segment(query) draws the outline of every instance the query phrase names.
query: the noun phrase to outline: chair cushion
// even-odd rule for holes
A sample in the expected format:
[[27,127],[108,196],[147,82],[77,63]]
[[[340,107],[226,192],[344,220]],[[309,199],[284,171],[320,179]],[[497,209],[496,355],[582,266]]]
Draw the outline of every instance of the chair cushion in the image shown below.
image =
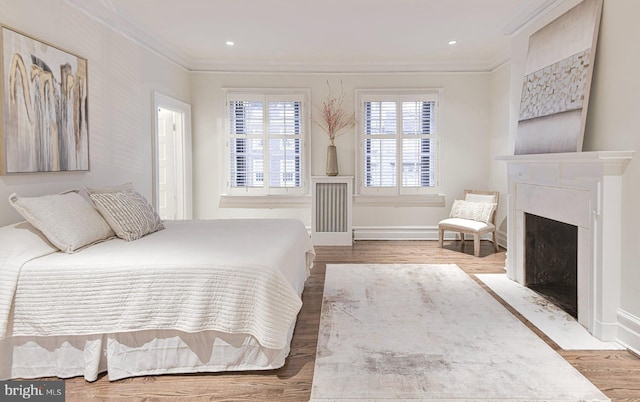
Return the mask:
[[493,224],[484,222],[467,219],[459,218],[450,218],[442,220],[439,224],[439,228],[454,231],[477,232],[488,232],[492,231],[496,228]]

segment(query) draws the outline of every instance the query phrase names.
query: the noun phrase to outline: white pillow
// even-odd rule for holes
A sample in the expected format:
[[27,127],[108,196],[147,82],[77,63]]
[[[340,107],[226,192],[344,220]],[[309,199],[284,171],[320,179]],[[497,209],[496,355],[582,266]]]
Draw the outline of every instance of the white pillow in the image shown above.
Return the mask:
[[87,192],[99,211],[118,237],[128,241],[132,241],[140,238],[148,234],[164,229],[164,225],[156,212],[153,208],[143,196],[135,191],[131,183],[127,183],[123,185],[118,186],[99,188],[86,188]]
[[460,218],[483,222],[486,223],[491,223],[492,216],[497,204],[495,203],[475,202],[460,200],[454,200],[450,214],[450,218]]
[[48,240],[62,251],[68,253],[73,253],[85,247],[114,237],[114,233],[101,215],[83,198],[79,195],[77,189],[60,194],[48,195],[37,197],[21,197],[14,193],[10,195],[9,202],[26,220],[45,235]]
[[465,196],[465,201],[475,202],[490,203],[495,203],[496,197],[494,194],[483,194],[467,193]]

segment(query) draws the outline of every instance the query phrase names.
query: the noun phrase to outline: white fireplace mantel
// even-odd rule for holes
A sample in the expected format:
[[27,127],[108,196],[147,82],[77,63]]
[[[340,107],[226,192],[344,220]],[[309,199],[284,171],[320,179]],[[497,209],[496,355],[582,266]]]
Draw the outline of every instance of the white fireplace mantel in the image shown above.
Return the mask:
[[500,156],[495,159],[507,162],[508,183],[507,196],[508,232],[506,269],[509,278],[525,285],[525,212],[577,226],[578,234],[578,320],[591,334],[604,341],[616,340],[617,333],[617,315],[620,297],[620,287],[622,200],[622,175],[634,151],[597,151],[585,152]]

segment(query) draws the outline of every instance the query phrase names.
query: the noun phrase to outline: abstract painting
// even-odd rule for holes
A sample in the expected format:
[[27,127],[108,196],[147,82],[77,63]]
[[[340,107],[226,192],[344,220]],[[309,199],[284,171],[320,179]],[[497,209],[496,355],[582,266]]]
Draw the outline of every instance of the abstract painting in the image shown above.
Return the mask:
[[2,47],[0,69],[2,76],[0,84],[2,96],[0,120],[0,132],[2,139],[0,143],[1,174],[42,172],[89,171],[88,103],[87,60],[3,26],[0,33]]
[[570,152],[582,151],[582,147],[591,82],[602,4],[602,0],[583,0],[583,1],[532,35],[529,41],[522,91],[515,148],[515,154],[528,154]]

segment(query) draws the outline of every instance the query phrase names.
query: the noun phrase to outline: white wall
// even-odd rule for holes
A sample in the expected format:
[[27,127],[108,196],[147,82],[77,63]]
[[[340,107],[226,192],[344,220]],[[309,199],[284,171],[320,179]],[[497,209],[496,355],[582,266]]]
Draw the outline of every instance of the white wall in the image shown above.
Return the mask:
[[[589,106],[583,151],[633,150],[637,153],[626,168],[623,178],[622,257],[621,310],[635,318],[640,330],[640,298],[637,293],[640,286],[640,235],[638,229],[640,225],[640,192],[637,187],[640,182],[640,136],[638,132],[640,125],[640,75],[638,71],[640,56],[636,44],[640,42],[640,26],[636,20],[640,12],[640,2],[636,0],[604,0]],[[577,4],[580,0],[567,0],[543,18],[513,38],[511,64],[511,102],[512,106],[511,127],[511,142],[515,138],[517,109],[520,94],[529,35]],[[496,162],[493,169],[500,169],[500,162]]]
[[47,194],[84,186],[97,186],[131,181],[144,196],[151,200],[152,184],[152,139],[151,135],[152,119],[152,91],[158,91],[189,103],[189,76],[188,72],[91,18],[60,0],[0,0],[0,23],[88,59],[90,172],[84,173],[56,173],[0,176],[0,225],[16,222],[22,219],[6,201],[11,193],[27,196]]
[[[491,102],[491,73],[415,74],[260,74],[238,73],[193,73],[191,77],[191,91],[193,119],[194,168],[194,216],[201,218],[259,217],[289,216],[298,218],[310,226],[310,205],[299,208],[252,209],[220,207],[221,180],[225,136],[224,129],[224,100],[222,88],[229,87],[288,87],[311,88],[311,104],[320,105],[327,95],[327,79],[335,90],[342,84],[346,94],[353,95],[355,88],[442,88],[444,92],[441,101],[440,144],[441,193],[446,195],[446,207],[406,206],[366,206],[355,204],[353,226],[434,226],[448,214],[453,199],[462,196],[465,188],[485,189],[490,185],[490,171],[492,163],[490,158]],[[338,137],[337,142],[340,175],[355,175],[355,131]],[[324,175],[328,138],[321,129],[313,125],[311,147],[312,152],[311,175]]]
[[496,225],[498,229],[498,243],[506,247],[507,225],[507,171],[505,162],[495,162],[495,157],[513,154],[513,144],[510,138],[511,117],[511,63],[506,63],[491,73],[491,80],[490,84],[491,92],[490,102],[491,106],[491,121],[489,141],[490,148],[488,156],[491,166],[490,182],[489,189],[500,192],[500,196],[496,218]]
[[622,256],[621,309],[640,319],[640,298],[637,293],[640,288],[640,209],[640,192],[638,188],[640,181],[640,77],[638,70],[640,55],[636,45],[640,42],[640,26],[636,17],[640,14],[640,3],[636,0],[605,0],[604,5],[592,87],[584,146],[584,150],[635,150],[636,154],[627,167],[623,179]]

